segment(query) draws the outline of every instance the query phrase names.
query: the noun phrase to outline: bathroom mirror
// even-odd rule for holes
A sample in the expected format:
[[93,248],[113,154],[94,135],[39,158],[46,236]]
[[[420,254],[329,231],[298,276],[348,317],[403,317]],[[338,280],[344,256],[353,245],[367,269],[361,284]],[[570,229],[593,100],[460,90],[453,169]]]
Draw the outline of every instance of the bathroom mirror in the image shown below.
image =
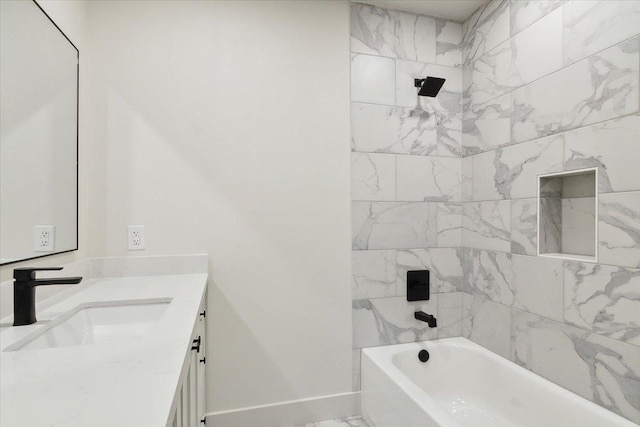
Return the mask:
[[78,249],[78,50],[34,0],[1,0],[0,5],[0,265]]

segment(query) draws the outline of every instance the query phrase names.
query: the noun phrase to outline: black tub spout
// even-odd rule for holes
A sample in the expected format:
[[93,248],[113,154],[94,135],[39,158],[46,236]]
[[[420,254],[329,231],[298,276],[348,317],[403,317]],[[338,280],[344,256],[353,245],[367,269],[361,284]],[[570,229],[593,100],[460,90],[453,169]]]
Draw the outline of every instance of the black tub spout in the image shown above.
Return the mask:
[[432,315],[426,313],[422,311],[418,311],[414,313],[415,320],[416,319],[427,323],[430,328],[434,328],[437,327],[437,319]]

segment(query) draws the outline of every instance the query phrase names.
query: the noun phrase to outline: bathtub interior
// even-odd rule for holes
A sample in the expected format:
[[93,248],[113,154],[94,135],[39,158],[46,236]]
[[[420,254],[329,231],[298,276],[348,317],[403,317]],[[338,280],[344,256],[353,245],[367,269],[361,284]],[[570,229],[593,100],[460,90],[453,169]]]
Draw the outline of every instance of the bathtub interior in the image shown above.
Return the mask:
[[[541,426],[574,427],[631,427],[636,425],[576,395],[464,338],[447,339],[364,350],[362,363],[363,401],[363,411],[371,409],[371,392],[385,396],[384,400],[378,397],[374,411],[378,419],[383,411],[379,406],[387,404],[390,411],[396,411],[400,400],[409,400],[424,413],[437,414],[438,423],[422,424],[408,420],[403,426],[417,425],[480,427],[537,427]],[[420,349],[427,349],[431,356],[428,362],[421,363],[417,356]],[[387,379],[385,385],[379,377]],[[384,392],[385,387],[393,392]]]
[[462,426],[444,423],[451,418],[443,409],[436,406],[434,402],[423,400],[413,399],[411,393],[404,389],[402,384],[391,376],[386,374],[377,366],[375,361],[363,354],[362,363],[362,397],[361,401],[363,418],[373,427],[437,427],[444,425],[451,427],[460,427]]

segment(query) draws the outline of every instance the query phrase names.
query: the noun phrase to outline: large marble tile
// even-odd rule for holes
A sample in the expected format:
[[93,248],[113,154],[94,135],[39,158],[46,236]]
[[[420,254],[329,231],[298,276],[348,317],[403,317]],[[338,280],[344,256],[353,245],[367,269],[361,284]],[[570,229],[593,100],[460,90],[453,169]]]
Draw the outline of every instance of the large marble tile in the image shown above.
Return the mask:
[[473,62],[487,51],[498,45],[510,37],[510,23],[509,0],[492,0],[472,14],[470,18],[465,21],[463,25],[463,41],[464,45],[463,58],[466,64]]
[[474,296],[465,293],[463,296],[463,336],[492,351],[508,359],[510,358],[511,309],[506,306]]
[[437,323],[438,321],[437,335],[439,339],[462,336],[462,326],[463,320],[462,316],[463,312],[462,301],[462,297],[463,293],[459,292],[454,293],[440,294],[438,296],[438,314]]
[[465,291],[488,300],[510,306],[514,304],[515,296],[515,291],[514,276],[512,264],[512,255],[509,253],[472,249],[468,252],[470,259],[469,270],[465,271]]
[[596,251],[596,218],[596,201],[595,197],[563,198],[561,202],[562,230],[561,242],[562,248],[562,252],[572,254],[594,256]]
[[512,333],[512,355],[515,362],[552,381],[604,407],[630,419],[636,423],[640,422],[640,347],[626,344],[561,323],[514,309]]
[[510,22],[511,34],[512,36],[523,30],[541,18],[549,14],[568,0],[511,0],[510,7]]
[[596,264],[573,262],[566,261],[564,267],[564,318],[566,322],[621,341],[640,346],[640,269],[633,269]]
[[633,0],[604,0],[596,1],[592,0],[584,1],[573,0],[566,3],[564,7],[564,42],[565,64],[569,64],[623,41],[640,33],[640,2]]
[[531,255],[535,256],[537,253],[537,199],[532,198],[530,199],[517,199],[511,200],[511,252],[515,254]]
[[459,291],[462,289],[463,274],[462,261],[462,250],[453,248],[432,248],[430,249],[424,249],[402,250],[397,252],[397,295],[400,296],[406,295],[406,277],[407,271],[420,270],[430,270],[430,289],[431,293],[443,293]]
[[351,153],[351,200],[357,200],[380,201],[392,201],[396,199],[396,160],[394,155],[366,153]]
[[396,251],[392,250],[373,250],[369,251],[352,251],[352,299],[375,298],[393,296],[397,296],[396,273]]
[[512,259],[513,278],[512,287],[515,291],[513,307],[559,321],[563,321],[563,265],[561,260],[513,254]]
[[436,23],[435,19],[429,16],[412,14],[403,12],[393,12],[395,19],[395,32],[397,48],[397,58],[414,61],[436,63]]
[[460,158],[416,156],[397,156],[396,160],[397,170],[397,201],[436,201],[459,202],[461,198],[461,162]]
[[439,155],[438,148],[438,131],[436,127],[436,114],[425,112],[415,113],[412,108],[407,108],[368,104],[351,103],[351,141],[352,151],[422,155]]
[[560,171],[563,167],[563,135],[557,135],[502,148],[496,150],[478,154],[473,156],[473,170],[484,171],[473,178],[473,199],[478,201],[485,200],[520,198],[529,198],[537,196],[537,175],[546,173]]
[[435,203],[419,202],[352,202],[352,227],[353,249],[399,249],[431,247],[436,246],[437,229],[436,225],[437,207]]
[[592,56],[512,92],[513,113],[512,118],[512,142],[520,142],[572,129],[636,112],[638,108],[639,62],[640,38],[636,37]]
[[379,8],[369,5],[354,3],[351,7],[351,23],[350,27],[351,37],[351,51],[361,53],[391,57],[398,57],[395,51],[396,43],[394,21],[392,17],[393,12],[388,10]]
[[480,202],[463,203],[463,245],[471,248],[493,250],[507,252],[510,250],[510,200],[504,200],[500,201]]
[[636,114],[578,129],[565,133],[565,152],[564,156],[565,169],[580,169],[594,167],[598,167],[599,193],[640,190],[640,168],[637,163],[640,158],[640,145],[638,141],[640,133],[640,115]]
[[[425,63],[401,60],[396,60],[396,102],[398,106],[409,107],[415,107],[418,101],[424,110],[428,111],[434,110],[461,113],[462,83],[462,70],[457,68]],[[414,79],[419,78],[425,78],[428,76],[445,78],[446,80],[442,88],[436,97],[418,97],[417,93],[418,89],[414,87]]]
[[498,171],[497,178],[499,192],[509,198],[524,198],[537,197],[538,175],[547,173],[558,172],[563,169],[563,158],[564,140],[563,135],[555,135],[528,142],[502,148],[502,154],[496,162]]
[[557,253],[562,252],[562,198],[549,197],[540,199],[539,217],[539,241],[540,253]]
[[496,98],[509,92],[522,85],[518,83],[513,69],[511,41],[508,40],[489,51],[472,63],[470,72],[471,84],[469,92],[469,106],[471,107],[489,102]]
[[599,261],[606,264],[630,267],[640,268],[640,192],[630,192],[626,193],[612,193],[599,195]]
[[463,113],[462,136],[463,152],[465,156],[475,154],[502,147],[511,143],[511,125],[512,103],[510,94],[506,94],[487,103],[479,105],[472,105],[465,109]]
[[387,10],[364,4],[353,4],[351,11],[351,50],[355,52],[380,55],[395,58],[434,63],[436,59],[436,21],[432,17],[391,10]]
[[471,250],[471,273],[465,276],[467,282],[466,291],[497,303],[518,308],[530,312],[561,321],[563,316],[562,267],[562,261],[507,253],[481,250]]
[[389,105],[395,105],[395,60],[383,57],[361,54],[351,54],[351,101],[360,102]]
[[469,202],[473,200],[473,156],[467,156],[462,159],[462,179],[461,198],[463,202]]
[[512,66],[505,79],[497,79],[499,85],[503,80],[515,86],[529,83],[543,76],[562,68],[562,48],[558,42],[562,36],[562,9],[553,11],[510,39],[510,59]]
[[429,301],[411,302],[406,301],[406,297],[397,297],[355,300],[352,302],[353,312],[353,348],[356,349],[368,347],[420,341],[438,338],[436,328],[429,328],[427,324],[414,318],[414,312],[422,310],[437,317],[437,295],[433,295]]
[[457,247],[462,246],[463,231],[462,218],[462,205],[454,203],[437,203],[437,223],[436,238],[438,247]]
[[462,68],[462,95],[463,93],[462,104],[463,112],[469,109],[471,97],[471,91],[473,71],[473,64],[465,64]]
[[462,31],[462,24],[452,21],[441,19],[436,19],[436,63],[442,65],[457,67],[462,65],[462,40],[463,36]]
[[[596,193],[596,180],[595,173],[592,172],[588,174],[560,178],[562,189],[562,198],[572,198],[595,197]],[[552,181],[555,179],[551,178],[544,181]]]
[[436,155],[440,156],[457,157],[462,157],[462,113],[455,113],[440,111],[436,111],[437,145]]
[[558,9],[516,35],[507,41],[488,51],[473,63],[471,99],[471,105],[482,104],[544,76],[562,68],[563,64],[562,45],[557,41],[562,39],[562,9]]

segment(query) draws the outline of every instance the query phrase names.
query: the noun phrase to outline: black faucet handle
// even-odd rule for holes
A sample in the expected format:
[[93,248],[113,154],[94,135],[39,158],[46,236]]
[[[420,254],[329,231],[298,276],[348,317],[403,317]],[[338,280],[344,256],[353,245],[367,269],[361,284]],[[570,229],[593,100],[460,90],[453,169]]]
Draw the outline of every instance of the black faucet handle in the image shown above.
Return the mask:
[[63,270],[63,267],[24,267],[22,268],[18,268],[14,269],[14,273],[13,278],[19,281],[24,281],[35,280],[35,271],[58,271]]

